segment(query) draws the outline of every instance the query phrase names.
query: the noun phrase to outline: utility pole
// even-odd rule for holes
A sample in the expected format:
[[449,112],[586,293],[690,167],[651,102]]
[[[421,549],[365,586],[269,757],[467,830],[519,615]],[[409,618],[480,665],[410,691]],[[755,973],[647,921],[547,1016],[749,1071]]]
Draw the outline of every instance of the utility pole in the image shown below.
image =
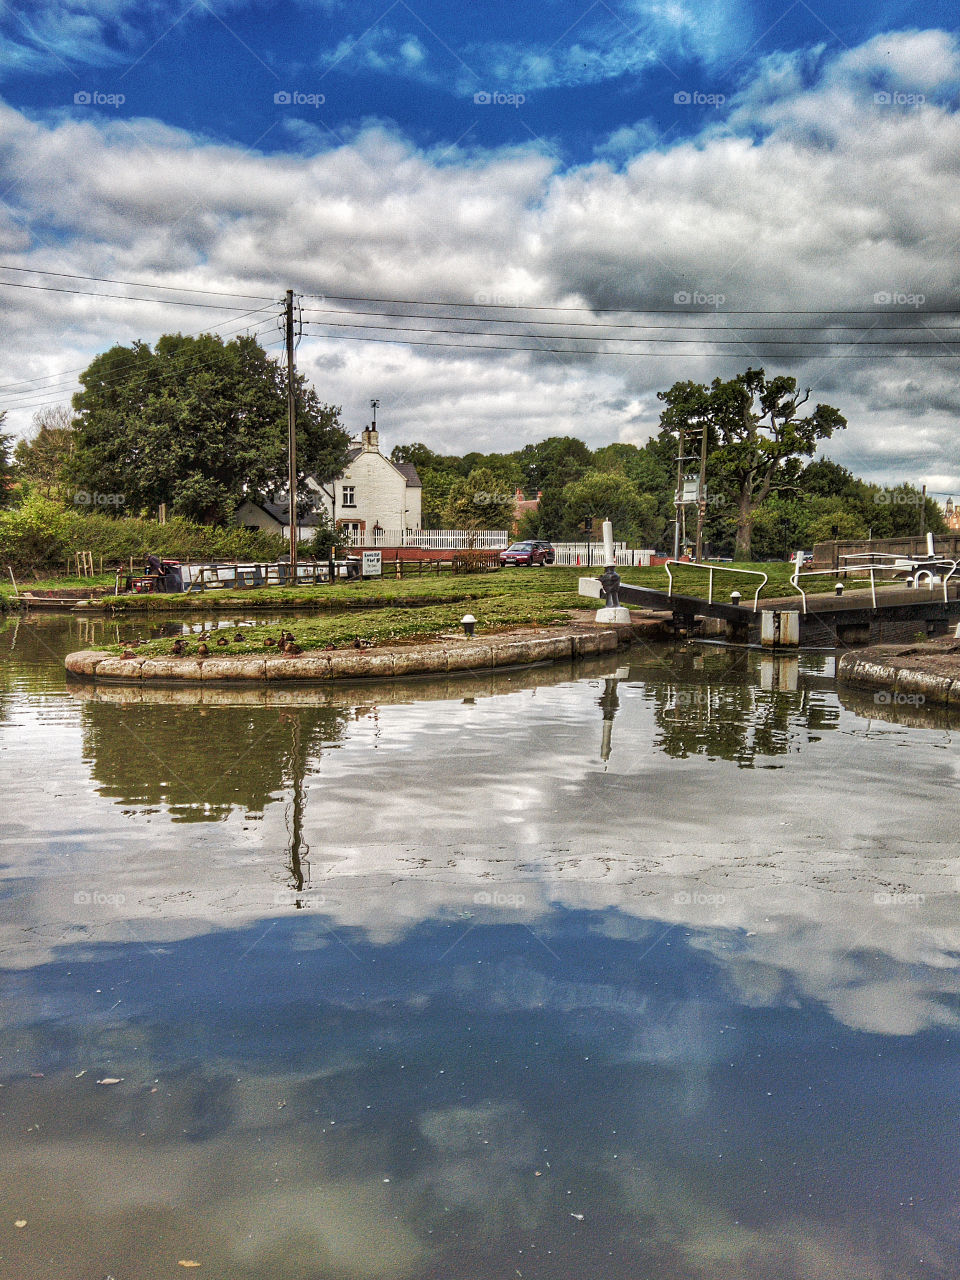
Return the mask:
[[681,548],[681,520],[683,500],[683,471],[685,434],[683,425],[679,427],[678,446],[677,473],[677,481],[675,499],[675,520],[673,558],[679,560]]
[[707,448],[707,426],[704,421],[701,425],[701,442],[700,465],[697,496],[698,500],[698,511],[696,531],[695,560],[698,564],[702,562],[703,540],[703,529],[706,506],[706,470]]
[[290,584],[297,585],[297,475],[296,452],[296,405],[295,382],[294,333],[293,290],[289,288],[286,293],[285,316],[287,371],[288,433],[288,484],[290,540]]

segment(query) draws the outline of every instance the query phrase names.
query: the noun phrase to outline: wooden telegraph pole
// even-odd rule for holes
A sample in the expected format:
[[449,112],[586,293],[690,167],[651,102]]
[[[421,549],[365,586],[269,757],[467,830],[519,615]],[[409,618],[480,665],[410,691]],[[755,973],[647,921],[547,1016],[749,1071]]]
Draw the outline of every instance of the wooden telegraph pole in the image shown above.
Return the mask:
[[297,476],[296,453],[296,413],[294,335],[293,290],[289,288],[286,293],[285,314],[287,374],[288,430],[288,476],[290,585],[296,585],[297,575]]

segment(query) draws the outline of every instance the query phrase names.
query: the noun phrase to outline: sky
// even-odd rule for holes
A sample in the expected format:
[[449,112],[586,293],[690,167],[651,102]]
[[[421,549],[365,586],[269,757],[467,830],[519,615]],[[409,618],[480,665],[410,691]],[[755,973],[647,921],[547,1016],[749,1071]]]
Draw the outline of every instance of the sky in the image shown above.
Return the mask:
[[960,45],[955,7],[921,1],[863,6],[795,0],[550,0],[537,6],[304,0],[35,0],[0,5],[0,402],[9,432],[30,435],[35,411],[69,401],[78,373],[99,350],[168,332],[252,332],[280,355],[279,300],[293,288],[303,310],[297,363],[354,434],[368,421],[374,397],[384,446],[419,440],[442,452],[512,449],[552,434],[575,434],[594,447],[617,440],[642,444],[658,428],[658,394],[679,380],[709,381],[753,366],[790,375],[849,421],[824,451],[865,478],[888,484],[904,479],[960,497],[958,261],[960,237]]

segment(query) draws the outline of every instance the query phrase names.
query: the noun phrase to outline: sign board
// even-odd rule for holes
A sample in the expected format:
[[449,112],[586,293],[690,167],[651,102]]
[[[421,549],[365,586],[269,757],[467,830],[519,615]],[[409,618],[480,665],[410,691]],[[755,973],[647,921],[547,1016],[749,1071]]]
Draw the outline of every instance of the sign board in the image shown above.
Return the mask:
[[368,550],[364,550],[362,554],[362,575],[364,578],[371,577],[382,577],[382,552],[378,550],[372,551]]

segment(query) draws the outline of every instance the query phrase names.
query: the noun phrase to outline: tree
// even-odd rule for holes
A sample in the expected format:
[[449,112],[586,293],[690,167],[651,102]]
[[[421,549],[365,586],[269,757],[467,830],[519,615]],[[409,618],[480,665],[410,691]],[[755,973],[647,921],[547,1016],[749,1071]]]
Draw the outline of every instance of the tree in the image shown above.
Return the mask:
[[[244,497],[264,497],[286,486],[286,374],[253,337],[241,336],[226,343],[215,335],[190,336],[164,335],[153,350],[145,343],[114,347],[96,358],[80,378],[83,390],[75,396],[76,446],[67,473],[80,487],[95,492],[121,495],[124,509],[153,511],[164,502],[170,511],[206,523],[227,521]],[[315,391],[297,378],[298,473],[313,473],[323,484],[343,470],[350,441],[339,425],[339,409],[321,404]]]
[[654,546],[663,531],[663,522],[657,511],[658,504],[654,495],[640,495],[635,484],[623,473],[589,470],[579,480],[569,483],[562,491],[563,515],[562,534],[572,538],[582,537],[581,526],[587,518],[593,519],[595,532],[599,530],[602,521],[608,519],[612,522],[615,539],[627,541],[639,541],[646,546]]
[[[0,432],[0,507],[8,505],[12,499],[13,468],[11,454],[12,435]],[[1,411],[0,416],[0,427],[6,418],[6,411]]]
[[514,518],[514,495],[490,468],[477,468],[466,477],[455,480],[450,490],[444,516],[450,527],[475,530],[484,529],[510,529]]
[[67,406],[61,405],[36,412],[32,418],[36,433],[30,440],[22,439],[17,443],[14,453],[14,468],[18,477],[29,482],[45,496],[59,496],[62,490],[65,469],[76,445],[71,412]]
[[834,407],[820,403],[805,417],[798,412],[809,399],[809,390],[799,397],[795,378],[782,375],[767,380],[763,369],[750,369],[725,382],[716,378],[710,386],[678,381],[670,390],[657,395],[667,406],[661,415],[661,428],[674,435],[682,428],[692,437],[700,429],[707,430],[708,467],[721,483],[731,485],[736,506],[736,533],[734,559],[749,561],[751,557],[751,529],[754,511],[777,487],[777,482],[794,478],[788,471],[789,462],[814,454],[818,442],[846,426],[846,420]]
[[515,456],[521,470],[524,492],[531,493],[559,487],[579,477],[591,465],[592,455],[588,446],[575,437],[551,437],[543,441],[523,447]]

